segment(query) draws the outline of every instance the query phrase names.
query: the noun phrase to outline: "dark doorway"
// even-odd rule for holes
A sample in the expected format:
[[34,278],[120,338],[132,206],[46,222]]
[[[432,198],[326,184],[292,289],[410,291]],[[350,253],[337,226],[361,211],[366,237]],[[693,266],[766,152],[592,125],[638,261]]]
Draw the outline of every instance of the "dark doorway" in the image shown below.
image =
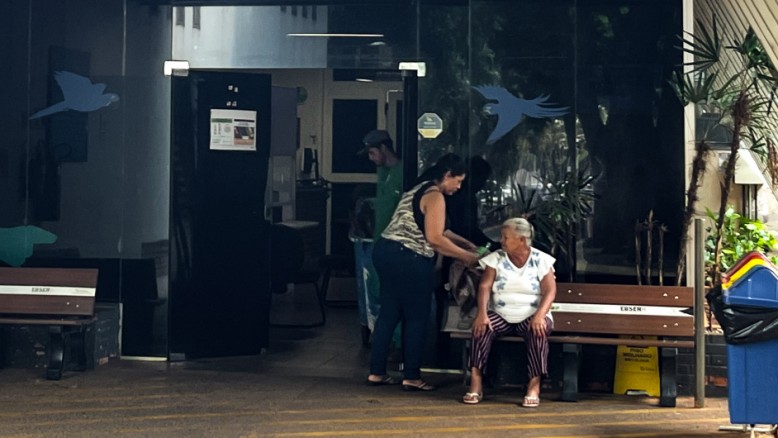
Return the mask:
[[229,72],[191,71],[187,77],[173,77],[172,120],[170,259],[170,356],[172,360],[206,357],[257,354],[268,344],[270,281],[269,227],[264,218],[264,201],[270,145],[271,95],[271,75]]

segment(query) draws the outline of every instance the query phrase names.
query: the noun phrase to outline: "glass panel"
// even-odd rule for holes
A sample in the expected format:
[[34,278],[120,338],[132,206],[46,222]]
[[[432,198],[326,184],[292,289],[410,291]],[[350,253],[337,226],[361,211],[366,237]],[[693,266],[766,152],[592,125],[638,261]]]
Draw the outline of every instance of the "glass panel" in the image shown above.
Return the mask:
[[520,2],[496,1],[473,1],[468,7],[429,5],[420,7],[420,50],[427,65],[427,77],[420,81],[419,112],[436,112],[444,121],[444,131],[438,138],[419,141],[421,167],[429,166],[442,154],[451,150],[465,157],[484,157],[492,166],[491,180],[479,194],[481,228],[498,224],[508,216],[529,215],[538,233],[534,245],[557,256],[558,279],[635,282],[635,238],[635,222],[644,221],[653,210],[654,272],[661,254],[666,284],[674,273],[679,242],[677,232],[659,233],[660,225],[679,231],[683,201],[683,139],[681,110],[666,82],[680,58],[672,43],[680,32],[681,2],[626,1],[534,0]]
[[[420,166],[426,167],[446,151],[486,159],[493,171],[485,189],[478,191],[482,229],[512,215],[532,214],[541,235],[536,244],[558,256],[560,279],[634,282],[635,248],[635,225],[651,217],[656,221],[652,241],[671,277],[676,260],[684,190],[682,113],[666,82],[680,55],[673,47],[681,28],[681,0],[552,0],[391,3],[277,7],[166,7],[132,2],[39,2],[21,0],[3,9],[14,25],[0,28],[2,40],[16,43],[0,45],[0,55],[13,61],[0,66],[0,129],[4,133],[0,156],[0,239],[4,265],[97,266],[101,271],[98,300],[108,304],[124,303],[126,355],[166,355],[169,193],[170,145],[170,81],[160,73],[164,59],[189,59],[192,68],[263,69],[274,71],[273,84],[299,89],[300,142],[321,158],[323,172],[339,168],[334,155],[353,158],[347,147],[336,151],[335,139],[345,134],[344,147],[365,133],[334,126],[333,102],[383,98],[374,125],[387,128],[394,123],[399,61],[420,60],[427,63],[427,77],[420,79],[419,113],[436,112],[445,123],[440,137],[419,141]],[[363,161],[365,168],[348,175],[333,171],[335,207],[342,215],[354,185],[371,181],[370,163]],[[551,220],[571,195],[585,196],[590,189],[599,197],[586,205],[587,218],[565,223]],[[346,230],[332,230],[331,242],[344,242]],[[659,225],[668,227],[660,241]]]
[[[417,56],[414,6],[390,4],[315,6],[283,6],[199,7],[199,27],[176,26],[174,30],[174,52],[178,58],[189,60],[192,68],[312,68],[385,69],[397,72],[398,61],[412,59]],[[194,7],[176,7],[176,22],[191,23],[194,17]]]
[[[325,68],[327,60],[327,37],[293,36],[326,33],[328,29],[327,21],[307,14],[303,15],[298,12],[299,6],[283,7],[273,6],[241,7],[201,6],[199,10],[199,28],[175,26],[173,37],[173,51],[177,59],[189,60],[191,68]],[[189,17],[194,14],[193,7],[176,7],[175,10]]]
[[[0,102],[0,129],[5,135],[0,160],[0,248],[21,232],[28,238],[26,246],[15,251],[15,257],[4,257],[0,264],[31,266],[99,267],[98,312],[118,310],[118,303],[124,303],[124,346],[136,349],[130,354],[166,356],[166,320],[169,136],[169,83],[161,73],[162,61],[170,57],[171,16],[161,7],[140,6],[137,2],[92,3],[78,0],[65,2],[18,1],[3,10],[16,25],[0,27],[2,40],[18,43],[3,45],[3,56],[14,61],[0,69],[0,90],[6,98]],[[119,351],[95,351],[99,354],[115,354]]]
[[[635,226],[651,217],[654,272],[661,265],[665,270],[665,283],[672,283],[677,260],[684,189],[683,118],[682,110],[668,84],[671,72],[681,61],[676,42],[681,30],[682,4],[678,1],[647,2],[607,1],[603,2],[578,2],[576,27],[577,55],[577,112],[584,135],[585,149],[591,157],[595,191],[601,198],[595,202],[593,214],[581,239],[580,266],[587,279],[598,280],[605,274],[627,281],[635,281],[635,241],[637,236],[643,239],[642,250],[646,248],[646,234],[635,236]],[[667,226],[667,233],[660,232],[660,226]]]
[[364,37],[347,37],[329,38],[327,63],[330,68],[350,68],[383,69],[397,72],[398,62],[412,60],[418,56],[416,37],[417,33],[415,16],[416,11],[409,1],[407,5],[390,4],[350,5],[328,6],[328,32],[332,34],[357,35],[364,35]]
[[335,99],[332,106],[333,128],[333,172],[356,173],[370,173],[375,166],[363,155],[357,155],[358,146],[362,143],[363,134],[377,128],[377,111],[378,101],[362,99],[357,100]]

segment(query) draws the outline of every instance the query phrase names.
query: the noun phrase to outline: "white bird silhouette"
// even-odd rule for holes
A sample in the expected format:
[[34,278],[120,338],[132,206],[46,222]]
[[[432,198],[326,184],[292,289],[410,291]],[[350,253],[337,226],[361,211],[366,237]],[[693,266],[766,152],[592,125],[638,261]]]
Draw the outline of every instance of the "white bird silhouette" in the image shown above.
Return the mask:
[[530,100],[515,97],[504,88],[495,86],[477,86],[472,87],[485,98],[496,103],[488,103],[482,108],[485,114],[498,117],[497,124],[485,143],[492,144],[509,132],[521,122],[525,116],[536,118],[548,118],[561,116],[568,112],[569,107],[549,107],[545,105],[552,105],[547,102],[549,95],[542,95]]
[[35,113],[29,119],[35,119],[47,116],[56,113],[69,110],[74,110],[82,112],[90,112],[99,109],[119,100],[119,95],[112,93],[102,94],[106,86],[104,83],[93,84],[89,78],[66,71],[58,71],[54,73],[54,77],[62,92],[64,100]]

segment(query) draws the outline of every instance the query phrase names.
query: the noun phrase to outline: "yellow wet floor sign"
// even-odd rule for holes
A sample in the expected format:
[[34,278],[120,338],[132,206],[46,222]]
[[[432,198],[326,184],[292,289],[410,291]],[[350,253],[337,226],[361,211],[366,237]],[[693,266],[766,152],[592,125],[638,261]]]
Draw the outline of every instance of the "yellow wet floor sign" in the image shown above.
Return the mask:
[[[613,390],[614,394],[646,394],[650,396],[660,396],[660,380],[658,366],[658,347],[635,347],[619,345],[617,350]],[[630,336],[626,338],[639,339],[655,339],[655,337]]]

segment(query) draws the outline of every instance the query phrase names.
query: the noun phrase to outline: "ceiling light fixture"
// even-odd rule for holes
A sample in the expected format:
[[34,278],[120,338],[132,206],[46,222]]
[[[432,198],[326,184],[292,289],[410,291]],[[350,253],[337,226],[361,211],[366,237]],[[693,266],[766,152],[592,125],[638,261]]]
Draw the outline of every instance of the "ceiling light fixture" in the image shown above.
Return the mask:
[[337,33],[290,33],[286,36],[295,37],[323,37],[346,38],[383,38],[385,34],[359,34]]

